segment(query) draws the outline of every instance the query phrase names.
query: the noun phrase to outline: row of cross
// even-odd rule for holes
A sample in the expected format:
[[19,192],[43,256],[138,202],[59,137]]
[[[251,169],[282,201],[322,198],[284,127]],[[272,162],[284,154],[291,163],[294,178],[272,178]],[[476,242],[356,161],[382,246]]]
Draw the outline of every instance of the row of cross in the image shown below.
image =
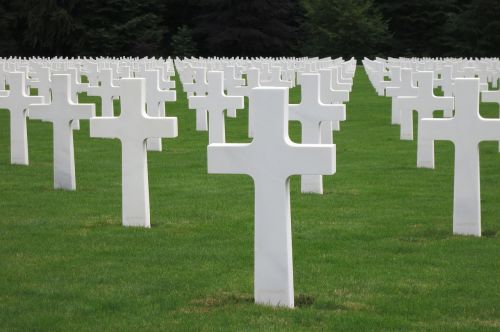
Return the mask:
[[[336,159],[332,133],[346,117],[344,102],[348,101],[356,66],[355,59],[298,59],[176,59],[175,64],[184,89],[189,97],[189,106],[196,110],[196,129],[209,131],[207,162],[209,173],[248,174],[255,180],[255,300],[259,303],[294,307],[289,179],[291,175],[301,175],[301,192],[322,194],[323,190],[322,176],[335,173]],[[73,130],[78,129],[78,120],[90,119],[90,137],[117,138],[122,142],[122,223],[126,226],[150,227],[147,150],[162,151],[161,138],[177,137],[177,118],[166,116],[165,101],[175,101],[174,82],[169,80],[173,73],[173,61],[140,61],[128,59],[94,61],[77,59],[55,60],[34,59],[26,61],[6,60],[0,68],[0,90],[0,108],[7,108],[11,114],[11,152],[13,164],[28,164],[26,117],[53,123],[54,147],[54,188],[76,190],[73,142]],[[248,144],[225,143],[224,111],[233,118],[244,105],[244,96],[249,98],[249,118],[248,135],[254,139]],[[78,104],[77,94],[82,92],[102,98],[102,115],[96,116],[93,104]],[[302,144],[293,143],[288,136],[288,120],[300,120],[302,129]],[[289,88],[301,84],[301,104],[289,104],[288,98]],[[120,99],[121,111],[119,116],[114,116],[113,99]],[[28,87],[38,87],[39,96],[29,96]],[[86,75],[89,83],[82,83],[82,75]]]
[[[496,89],[500,78],[500,61],[496,59],[469,60],[465,59],[378,59],[374,60],[364,59],[363,63],[372,83],[379,95],[392,97],[392,123],[401,127],[401,140],[413,140],[413,111],[418,113],[417,167],[426,168],[434,168],[434,140],[447,140],[453,142],[455,147],[453,229],[454,234],[481,236],[480,178],[479,155],[479,143],[483,141],[500,141],[500,120],[481,117],[479,110],[481,96],[482,102],[495,102],[500,105],[500,90]],[[434,111],[442,110],[444,118],[434,118]],[[445,96],[435,96],[434,89],[439,87]]]

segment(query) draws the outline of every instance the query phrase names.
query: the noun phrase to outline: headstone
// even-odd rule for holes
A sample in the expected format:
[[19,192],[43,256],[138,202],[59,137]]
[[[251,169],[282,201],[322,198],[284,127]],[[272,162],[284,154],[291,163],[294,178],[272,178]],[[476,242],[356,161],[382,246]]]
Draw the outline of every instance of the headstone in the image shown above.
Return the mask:
[[89,86],[87,89],[87,94],[90,96],[97,96],[101,98],[101,115],[105,117],[110,117],[114,116],[113,100],[119,98],[118,93],[119,87],[113,84],[112,69],[102,69],[99,73],[99,79],[101,84],[97,86]]
[[29,119],[38,119],[53,123],[54,175],[54,188],[58,189],[75,190],[76,186],[74,156],[73,131],[72,122],[82,119],[89,119],[95,114],[94,105],[88,104],[76,104],[71,99],[70,74],[54,74],[52,77],[52,99],[50,104],[38,104],[29,106]]
[[414,74],[417,78],[418,84],[417,92],[415,97],[406,96],[398,97],[401,110],[400,114],[401,126],[401,140],[413,140],[413,110],[417,111],[418,115],[418,127],[420,127],[421,120],[424,118],[433,118],[433,112],[437,110],[443,110],[445,118],[452,116],[453,106],[453,97],[439,97],[434,95],[433,78],[433,72],[418,72]]
[[290,307],[294,305],[290,204],[290,186],[289,179],[291,175],[312,174],[322,174],[327,175],[335,173],[335,145],[293,144],[288,137],[288,88],[254,88],[250,97],[250,103],[255,112],[254,140],[248,144],[209,144],[208,149],[208,173],[247,174],[253,178],[255,186],[255,250],[254,291],[256,303]]
[[[302,144],[321,144],[321,130],[320,126],[322,122],[342,121],[346,120],[345,105],[339,104],[325,104],[320,101],[320,79],[319,74],[301,74],[301,102],[297,105],[293,104],[289,105],[290,120],[300,121],[301,125],[302,139]],[[323,180],[322,175],[301,175],[301,191],[304,193],[312,193],[323,194]]]
[[30,96],[26,89],[25,78],[25,74],[21,72],[6,73],[10,88],[10,90],[4,92],[3,96],[0,95],[0,108],[8,109],[10,113],[10,135],[11,157],[11,164],[29,165],[27,127],[26,120],[27,114],[27,110],[30,104],[35,104],[42,103],[44,99],[42,96]]
[[141,78],[127,78],[121,80],[120,86],[121,104],[121,114],[117,117],[109,117],[91,118],[90,123],[90,137],[117,138],[121,141],[122,149],[122,222],[124,226],[150,227],[149,193],[148,180],[146,139],[152,137],[177,137],[177,118],[167,117],[152,117],[147,115],[145,111],[145,80]]
[[[146,98],[147,114],[152,117],[165,117],[165,101],[176,101],[176,96],[175,91],[165,90],[160,89],[159,84],[160,78],[158,70],[146,70],[141,72],[140,76],[146,79]],[[162,151],[162,142],[160,137],[156,138],[148,138],[147,143],[148,151]]]
[[223,80],[224,73],[220,71],[211,71],[207,73],[208,89],[208,94],[203,96],[193,96],[189,97],[189,108],[194,109],[207,109],[209,114],[208,118],[209,124],[209,144],[214,143],[225,143],[225,131],[224,110],[235,109],[243,109],[243,97],[237,96],[228,96],[224,93]]
[[[482,91],[481,93],[481,97],[483,102],[496,103],[499,105],[500,105],[500,90],[495,90],[493,91]],[[500,150],[500,141],[499,143],[499,152]]]
[[399,86],[390,86],[386,88],[386,96],[392,97],[391,118],[391,124],[401,124],[400,116],[401,112],[400,104],[400,100],[396,97],[417,97],[418,87],[413,86],[412,79],[412,73],[411,69],[401,69],[400,76],[401,74],[401,80]]
[[449,140],[453,142],[455,147],[454,192],[453,225],[454,234],[481,236],[480,186],[479,143],[483,141],[500,141],[500,120],[482,118],[479,113],[479,79],[475,78],[467,79],[460,78],[455,80],[454,86],[455,104],[455,117],[448,119],[423,119],[419,128],[418,148],[429,145],[433,148],[419,153],[418,167],[434,168],[434,153],[433,144],[434,140]]

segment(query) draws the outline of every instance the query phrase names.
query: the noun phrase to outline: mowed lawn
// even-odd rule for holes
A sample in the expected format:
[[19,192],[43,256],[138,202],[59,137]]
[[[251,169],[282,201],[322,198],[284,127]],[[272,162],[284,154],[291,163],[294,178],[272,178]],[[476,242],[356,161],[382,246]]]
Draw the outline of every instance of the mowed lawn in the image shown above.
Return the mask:
[[[8,111],[0,110],[0,331],[60,331],[253,330],[258,331],[281,330],[500,330],[500,155],[497,142],[481,143],[482,238],[452,236],[453,169],[454,151],[451,141],[436,143],[436,170],[416,169],[416,141],[400,141],[399,127],[390,125],[390,98],[377,97],[362,67],[358,67],[351,99],[347,106],[347,120],[333,136],[337,147],[337,174],[324,178],[325,195],[300,194],[300,178],[294,175],[291,188],[294,276],[297,307],[293,310],[255,305],[253,299],[253,184],[250,177],[242,175],[208,175],[206,163],[207,132],[195,132],[195,112],[187,109],[186,95],[178,87],[177,102],[167,104],[167,114],[179,117],[179,138],[163,140],[164,152],[148,152],[152,229],[125,228],[121,226],[121,150],[119,140],[89,138],[88,121],[81,121],[81,130],[74,132],[77,185],[76,192],[53,190],[52,127],[48,122],[28,121],[30,167],[10,165]],[[237,119],[226,119],[227,142],[247,142],[247,111],[240,111]],[[482,104],[482,115],[498,118],[498,104]],[[291,138],[300,143],[300,125],[291,123]],[[293,89],[290,98],[291,103],[300,101],[300,90]],[[97,100],[82,96],[79,100]]]

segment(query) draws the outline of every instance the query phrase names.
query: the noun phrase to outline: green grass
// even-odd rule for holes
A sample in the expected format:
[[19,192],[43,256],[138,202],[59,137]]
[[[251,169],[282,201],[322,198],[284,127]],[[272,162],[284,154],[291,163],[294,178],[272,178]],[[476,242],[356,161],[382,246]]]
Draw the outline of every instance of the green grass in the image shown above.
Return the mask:
[[[439,141],[436,145],[436,170],[416,169],[416,141],[399,141],[399,127],[390,125],[390,99],[376,96],[363,70],[359,66],[347,112],[348,119],[334,135],[337,146],[337,174],[325,178],[325,194],[321,196],[300,194],[298,177],[293,177],[291,187],[295,291],[298,307],[292,310],[253,305],[253,183],[249,177],[233,175],[208,175],[206,164],[207,132],[195,132],[195,112],[187,109],[185,94],[178,92],[178,103],[167,103],[167,113],[179,119],[179,138],[163,140],[165,151],[148,153],[152,229],[137,229],[121,227],[121,165],[119,140],[89,139],[88,121],[81,121],[81,131],[75,132],[77,192],[52,190],[52,129],[49,123],[29,120],[30,167],[10,166],[8,112],[0,110],[0,331],[52,331],[267,330],[500,330],[500,156],[496,142],[481,143],[482,238],[452,236],[453,144]],[[240,111],[238,119],[226,119],[228,142],[248,142],[246,112]],[[482,104],[482,114],[498,118],[498,105]],[[299,141],[299,124],[290,125],[292,139]],[[300,92],[295,88],[289,98],[296,103],[300,98]],[[82,96],[81,100],[97,100]]]

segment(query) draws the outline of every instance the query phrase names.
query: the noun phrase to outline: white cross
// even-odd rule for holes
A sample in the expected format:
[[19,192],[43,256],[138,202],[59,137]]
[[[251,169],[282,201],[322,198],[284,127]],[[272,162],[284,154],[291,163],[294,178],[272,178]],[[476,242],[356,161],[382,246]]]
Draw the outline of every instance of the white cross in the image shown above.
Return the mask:
[[[321,130],[320,125],[325,121],[344,121],[346,118],[345,109],[345,105],[339,104],[323,104],[320,100],[320,78],[319,74],[301,74],[301,102],[297,105],[293,104],[289,105],[290,116],[290,120],[300,121],[301,125],[302,139],[302,144],[321,144]],[[301,191],[304,193],[312,193],[323,194],[323,179],[321,175],[301,175]]]
[[292,86],[292,82],[290,81],[282,80],[281,69],[280,67],[276,66],[272,66],[270,70],[270,79],[261,81],[260,84],[261,86],[282,87],[286,87],[291,88]]
[[[206,81],[206,72],[205,68],[195,68],[194,71],[195,80],[194,83],[185,83],[184,88],[188,95],[188,97],[195,95],[200,96],[205,95],[208,89],[208,84]],[[196,109],[196,131],[208,131],[207,114],[207,109]]]
[[434,140],[450,140],[455,144],[454,193],[453,232],[457,234],[481,236],[480,181],[479,152],[479,143],[483,141],[500,141],[500,119],[486,119],[480,116],[479,109],[479,95],[480,83],[478,78],[466,79],[459,78],[455,80],[454,86],[455,104],[455,117],[448,119],[423,119],[420,128],[418,149],[422,142],[432,146],[432,149],[419,154],[419,163],[420,167],[434,168],[434,153],[433,144]]
[[98,86],[89,86],[87,89],[87,94],[90,96],[97,96],[101,97],[101,116],[108,117],[114,116],[113,99],[117,99],[119,97],[118,93],[119,87],[113,84],[113,78],[112,69],[102,69],[99,73],[99,79],[101,84]]
[[[413,110],[418,111],[418,129],[423,118],[432,118],[434,110],[443,110],[445,118],[452,116],[454,101],[454,97],[438,97],[434,95],[433,88],[433,72],[426,71],[428,72],[419,72],[415,73],[418,82],[417,95],[414,97],[397,97],[399,100],[399,105],[401,108],[400,116],[401,124],[401,140],[413,140]],[[433,143],[429,144],[423,142],[424,146],[419,146],[422,141],[418,141],[418,145],[417,153],[426,153],[427,150],[433,149]],[[417,161],[419,158],[417,155]]]
[[107,117],[91,118],[90,123],[90,137],[117,138],[121,141],[122,151],[122,225],[127,226],[150,227],[149,193],[148,180],[146,139],[152,137],[177,137],[177,117],[151,117],[145,113],[145,80],[141,78],[125,78],[120,81],[121,111],[119,117]]
[[59,189],[75,190],[76,186],[74,157],[74,150],[72,122],[82,119],[88,119],[92,117],[95,111],[93,104],[76,104],[71,99],[71,90],[70,75],[66,74],[54,74],[52,77],[52,97],[51,104],[38,104],[29,106],[29,115],[30,119],[38,119],[53,123],[54,174],[54,188]]
[[29,165],[27,127],[26,123],[27,111],[30,104],[35,104],[42,103],[45,99],[41,96],[31,96],[26,92],[25,75],[23,72],[13,72],[7,74],[10,90],[5,92],[5,96],[0,96],[0,108],[8,109],[10,113],[10,134],[11,156],[11,164]]
[[[320,99],[323,103],[328,104],[341,104],[349,101],[349,90],[336,90],[332,89],[333,73],[332,69],[319,69],[320,79]],[[322,137],[321,142],[327,144],[333,144],[332,130],[340,130],[340,126],[339,121],[327,122],[329,121],[324,121],[321,125]]]
[[[160,83],[160,74],[158,70],[145,70],[140,73],[140,76],[146,79],[146,98],[147,114],[152,117],[165,117],[165,101],[176,101],[176,95],[175,91],[166,90],[162,90],[159,85]],[[147,139],[147,145],[148,151],[162,151],[162,143],[161,138],[157,137]]]
[[208,89],[208,94],[203,96],[193,96],[189,97],[189,108],[194,109],[207,109],[209,114],[208,120],[209,122],[209,144],[214,143],[225,143],[225,135],[224,110],[235,109],[239,109],[243,108],[243,97],[239,96],[228,96],[224,94],[223,79],[224,73],[220,71],[211,71],[207,73]]
[[[500,90],[497,90],[493,91],[482,91],[481,93],[481,97],[483,102],[496,103],[500,105]],[[499,152],[500,150],[500,143],[499,145]]]
[[[234,95],[230,92],[237,90],[237,88],[242,86],[245,82],[245,80],[240,78],[236,78],[235,70],[235,66],[225,66],[224,69],[224,89],[227,91],[228,95]],[[227,116],[233,118],[235,118],[237,114],[236,113],[237,108],[228,108],[227,111]]]
[[391,124],[400,124],[401,122],[400,117],[401,109],[399,104],[401,100],[395,97],[407,96],[408,97],[415,97],[417,94],[418,88],[413,86],[412,77],[412,73],[411,69],[401,69],[400,75],[401,75],[400,86],[390,86],[386,88],[386,96],[392,97],[391,118]]
[[250,103],[255,112],[254,140],[248,144],[209,144],[208,149],[208,173],[247,174],[253,178],[255,186],[255,254],[254,287],[255,301],[258,303],[290,307],[294,305],[290,205],[290,188],[289,179],[291,175],[312,174],[322,174],[327,175],[335,173],[335,145],[297,144],[290,141],[288,134],[288,89],[276,87],[253,88],[250,98]]

